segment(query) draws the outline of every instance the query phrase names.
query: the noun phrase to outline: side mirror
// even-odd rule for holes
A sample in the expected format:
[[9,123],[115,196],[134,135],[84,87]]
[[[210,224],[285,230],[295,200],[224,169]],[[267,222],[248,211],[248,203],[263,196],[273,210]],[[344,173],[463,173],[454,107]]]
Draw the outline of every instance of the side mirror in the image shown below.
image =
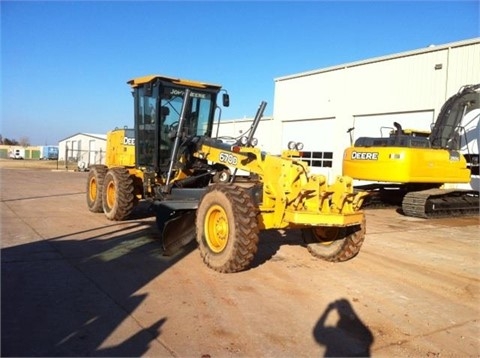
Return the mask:
[[223,106],[225,107],[229,107],[229,102],[230,104],[229,97],[228,93],[223,93],[222,102],[223,100]]

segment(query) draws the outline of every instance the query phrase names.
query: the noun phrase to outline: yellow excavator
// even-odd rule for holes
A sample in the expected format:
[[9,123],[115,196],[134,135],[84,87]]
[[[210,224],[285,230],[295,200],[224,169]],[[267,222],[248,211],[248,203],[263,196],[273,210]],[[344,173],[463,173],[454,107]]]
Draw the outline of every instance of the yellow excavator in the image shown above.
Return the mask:
[[[465,189],[449,188],[446,184],[466,184],[471,182],[471,177],[479,175],[478,128],[480,112],[480,84],[464,86],[444,103],[430,133],[420,131],[403,129],[400,123],[394,123],[395,128],[388,137],[359,137],[353,145],[344,151],[343,174],[351,177],[356,180],[372,182],[371,183],[355,187],[370,194],[365,203],[401,203],[403,213],[408,216],[427,218],[479,214],[479,195],[478,188]],[[471,130],[465,130],[465,123],[476,121],[477,125],[470,126]],[[467,145],[470,142],[474,143],[476,147]]]
[[[134,100],[134,128],[112,130],[107,137],[106,165],[97,165],[90,167],[87,183],[86,199],[89,210],[104,213],[109,220],[123,220],[128,218],[140,200],[148,200],[156,213],[156,221],[166,252],[196,239],[201,256],[206,265],[219,272],[236,272],[248,268],[257,250],[260,230],[277,229],[300,229],[310,254],[332,262],[346,261],[357,255],[365,238],[365,218],[361,208],[365,193],[354,193],[351,177],[340,176],[332,183],[327,183],[325,176],[311,174],[308,165],[299,159],[298,143],[293,143],[280,155],[270,155],[255,147],[256,139],[254,135],[266,106],[266,102],[261,102],[249,132],[232,143],[231,138],[224,140],[212,134],[215,120],[220,125],[221,107],[217,105],[217,98],[221,93],[224,108],[229,104],[229,94],[218,85],[157,75],[150,75],[129,80]],[[236,176],[236,170],[246,171],[250,176]]]

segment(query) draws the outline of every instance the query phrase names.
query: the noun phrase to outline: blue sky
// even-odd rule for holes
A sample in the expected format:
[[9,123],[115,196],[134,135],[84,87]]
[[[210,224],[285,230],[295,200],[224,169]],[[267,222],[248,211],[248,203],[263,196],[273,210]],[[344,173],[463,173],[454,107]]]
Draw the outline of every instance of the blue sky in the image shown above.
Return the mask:
[[336,2],[308,1],[238,1],[111,1],[105,2],[87,1],[67,2],[61,1],[39,2],[1,1],[1,122],[0,133],[4,138],[17,139],[28,136],[32,145],[56,144],[62,139],[78,132],[105,133],[113,128],[133,125],[133,103],[127,81],[132,78],[149,74],[160,74],[220,84],[230,92],[231,106],[221,114],[224,119],[253,117],[261,100],[268,101],[266,115],[273,114],[274,78],[349,62],[468,39],[480,36],[479,1],[377,1]]

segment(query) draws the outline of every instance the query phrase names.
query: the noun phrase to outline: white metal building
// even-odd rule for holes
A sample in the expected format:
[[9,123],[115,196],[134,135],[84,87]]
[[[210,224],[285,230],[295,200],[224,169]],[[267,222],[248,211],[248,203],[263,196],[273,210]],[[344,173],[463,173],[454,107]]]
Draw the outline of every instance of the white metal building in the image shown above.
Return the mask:
[[[259,124],[269,133],[266,150],[278,154],[290,140],[303,142],[314,172],[325,174],[331,182],[336,175],[341,174],[344,149],[350,145],[350,134],[355,138],[362,136],[380,136],[383,126],[384,136],[392,128],[394,120],[401,123],[404,128],[411,128],[429,130],[444,102],[464,85],[480,83],[480,38],[427,47],[422,49],[285,76],[275,79],[275,87],[273,121]],[[351,133],[346,133],[350,128],[354,128]],[[224,127],[223,132],[229,131]]]
[[86,168],[90,165],[97,164],[105,164],[106,138],[106,134],[77,133],[60,141],[59,144],[59,160],[65,160],[78,163]]

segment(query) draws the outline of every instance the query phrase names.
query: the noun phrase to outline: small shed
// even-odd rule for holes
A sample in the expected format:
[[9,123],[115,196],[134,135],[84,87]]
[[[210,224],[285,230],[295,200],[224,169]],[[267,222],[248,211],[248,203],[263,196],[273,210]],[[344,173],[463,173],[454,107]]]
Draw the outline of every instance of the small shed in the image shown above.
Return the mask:
[[107,135],[105,134],[78,133],[59,141],[59,160],[65,160],[68,162],[73,162],[77,163],[79,167],[83,167],[85,168],[91,165],[98,164],[105,164],[106,141]]

